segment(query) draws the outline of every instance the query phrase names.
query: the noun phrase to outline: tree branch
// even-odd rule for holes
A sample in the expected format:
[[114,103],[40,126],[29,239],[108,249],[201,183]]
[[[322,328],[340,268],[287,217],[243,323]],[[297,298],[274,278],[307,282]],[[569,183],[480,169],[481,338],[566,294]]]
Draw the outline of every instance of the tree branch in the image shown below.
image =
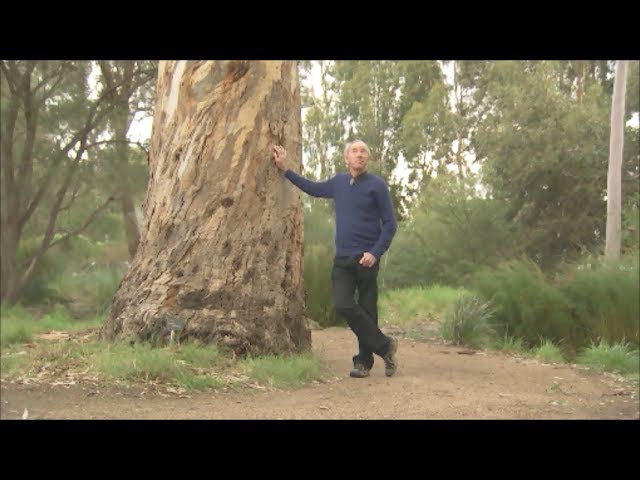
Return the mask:
[[115,199],[111,196],[93,212],[81,226],[67,233],[50,244],[49,247],[50,248],[66,240],[72,236],[78,235],[88,227],[94,220],[97,215],[108,206],[109,203]]

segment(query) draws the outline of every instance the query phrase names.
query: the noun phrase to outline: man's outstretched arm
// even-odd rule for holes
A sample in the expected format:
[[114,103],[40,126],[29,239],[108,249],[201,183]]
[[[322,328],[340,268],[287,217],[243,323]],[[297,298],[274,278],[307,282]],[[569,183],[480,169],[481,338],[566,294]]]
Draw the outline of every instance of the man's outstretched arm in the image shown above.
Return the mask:
[[294,185],[306,193],[314,197],[331,198],[333,197],[333,178],[323,182],[317,182],[311,181],[299,175],[286,167],[286,159],[287,153],[283,146],[275,145],[274,144],[273,151],[274,160],[277,167],[284,172],[284,176],[290,180]]

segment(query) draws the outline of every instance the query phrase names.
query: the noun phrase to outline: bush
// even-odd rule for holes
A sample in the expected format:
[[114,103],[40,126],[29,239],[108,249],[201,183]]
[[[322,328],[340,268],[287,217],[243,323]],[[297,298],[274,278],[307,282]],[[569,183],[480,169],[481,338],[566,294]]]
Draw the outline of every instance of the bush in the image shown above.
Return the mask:
[[333,248],[325,245],[316,245],[305,246],[304,263],[304,274],[306,309],[307,316],[322,326],[326,327],[341,324],[342,320],[336,315],[332,296],[331,272],[333,261]]
[[541,345],[541,338],[548,339],[570,352],[574,349],[573,340],[576,332],[567,302],[562,293],[550,284],[539,269],[533,262],[523,260],[504,263],[497,270],[479,272],[472,278],[471,283],[484,299],[491,301],[495,309],[495,318],[494,325],[499,336],[514,337],[521,338],[527,349]]
[[467,345],[473,347],[481,347],[487,345],[495,334],[495,332],[490,322],[494,313],[489,302],[484,301],[480,297],[473,295],[471,296],[467,295],[457,300],[454,304],[452,312],[447,315],[440,328],[440,332],[444,339],[449,341],[456,345]]
[[565,272],[558,280],[559,289],[566,298],[570,314],[575,325],[574,341],[579,348],[595,341],[604,340],[610,343],[630,342],[638,347],[640,340],[639,330],[640,306],[640,289],[638,255],[613,262],[595,258],[588,258],[577,264],[568,266]]

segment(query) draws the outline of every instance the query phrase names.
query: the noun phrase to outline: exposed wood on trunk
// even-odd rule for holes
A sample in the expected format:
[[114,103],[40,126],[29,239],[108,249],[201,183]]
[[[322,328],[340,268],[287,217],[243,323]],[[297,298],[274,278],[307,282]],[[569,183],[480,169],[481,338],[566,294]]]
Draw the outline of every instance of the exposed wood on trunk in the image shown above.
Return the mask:
[[607,211],[605,257],[611,259],[619,259],[621,246],[621,183],[624,137],[625,94],[626,90],[627,61],[618,61],[616,65],[613,97],[612,101],[611,122],[610,147],[607,183]]
[[[277,170],[271,157],[271,144],[283,144],[294,158],[301,159],[301,130],[299,86],[295,62],[267,61],[181,61],[160,62],[149,169],[149,183],[144,206],[145,222],[136,256],[115,297],[101,335],[106,339],[125,338],[140,340],[167,338],[170,324],[183,325],[179,338],[195,338],[228,346],[238,354],[259,354],[307,350],[310,346],[310,332],[306,324],[302,272],[302,206],[299,192]],[[291,167],[300,172],[300,161]]]

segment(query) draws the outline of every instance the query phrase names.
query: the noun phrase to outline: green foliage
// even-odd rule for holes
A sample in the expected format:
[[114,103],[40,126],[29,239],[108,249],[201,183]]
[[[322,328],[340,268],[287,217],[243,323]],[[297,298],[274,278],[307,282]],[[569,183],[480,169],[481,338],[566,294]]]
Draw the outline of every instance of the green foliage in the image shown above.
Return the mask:
[[579,349],[595,341],[605,340],[611,343],[629,342],[637,346],[639,342],[640,295],[638,259],[636,255],[618,262],[607,262],[590,257],[577,264],[567,264],[553,281],[543,275],[538,266],[529,261],[510,261],[491,271],[478,272],[472,279],[471,284],[485,299],[490,299],[496,310],[494,325],[501,336],[519,338],[527,348],[536,347],[548,340],[559,346],[566,357],[573,358]]
[[103,317],[92,317],[82,320],[73,319],[66,308],[60,305],[56,305],[49,311],[40,316],[19,305],[8,307],[3,307],[0,320],[0,333],[1,345],[4,347],[15,344],[25,343],[33,341],[36,334],[52,331],[77,331],[99,325],[103,322]]
[[[303,150],[306,156],[305,169],[305,174],[313,178],[326,179],[343,168],[341,142],[342,134],[341,123],[337,118],[337,108],[336,95],[330,73],[334,63],[330,61],[320,61],[318,62],[305,62],[301,69],[302,84],[301,89],[304,128],[302,129],[303,141]],[[319,78],[321,91],[316,93],[313,84],[310,79],[310,74],[315,69]]]
[[625,104],[625,124],[632,116],[632,115],[640,111],[640,61],[637,60],[633,61],[628,61],[628,67]]
[[496,337],[492,343],[492,348],[499,351],[522,355],[526,356],[527,352],[527,348],[524,345],[522,339],[509,335],[505,333],[502,337]]
[[491,323],[493,312],[491,304],[474,295],[467,295],[460,298],[454,303],[452,311],[448,314],[440,327],[440,333],[444,339],[451,342],[456,345],[467,345],[473,347],[480,347],[488,345],[495,333]]
[[564,359],[563,355],[560,349],[549,340],[545,340],[545,341],[541,343],[534,353],[535,356],[545,362],[556,363],[563,363]]
[[[9,352],[11,353],[4,352],[0,357],[0,370],[3,375],[11,375],[24,369],[29,362],[29,357],[25,355],[24,351],[19,352]],[[5,348],[4,343],[1,347]]]
[[548,339],[570,351],[575,337],[580,338],[579,328],[574,325],[567,302],[562,293],[549,283],[536,264],[529,261],[511,261],[501,265],[497,269],[479,272],[472,277],[470,284],[482,297],[490,301],[495,309],[494,326],[499,336],[520,338],[527,348],[538,346],[541,338]]
[[85,231],[85,235],[89,238],[97,242],[99,241],[107,243],[114,242],[125,242],[126,240],[124,234],[122,212],[113,208],[111,210],[107,210],[104,214],[97,217],[95,221],[90,224]]
[[182,373],[175,379],[178,386],[190,391],[204,391],[221,388],[225,386],[225,381],[210,374],[194,374]]
[[[417,61],[352,61],[308,62],[322,67],[323,91],[314,95],[307,91],[308,115],[303,129],[310,128],[305,148],[313,171],[331,172],[343,168],[342,151],[345,140],[360,136],[371,146],[374,158],[369,167],[388,181],[399,218],[405,217],[421,190],[427,189],[426,196],[435,195],[440,189],[431,190],[433,175],[468,175],[470,163],[481,168],[482,183],[489,196],[477,208],[483,213],[486,206],[496,221],[487,222],[493,228],[488,242],[480,238],[482,229],[465,238],[477,239],[480,246],[493,245],[497,239],[506,243],[501,261],[523,252],[547,272],[560,262],[602,249],[606,216],[606,181],[609,140],[613,61],[471,61],[449,62]],[[423,256],[420,239],[401,238],[402,228],[393,242],[402,246],[390,255],[397,257],[412,251],[422,278],[449,282],[476,270],[475,259],[464,259],[456,266],[449,259],[433,266],[440,254]],[[623,176],[623,201],[627,226],[637,217],[640,158],[638,128],[626,127]],[[631,61],[627,89],[627,120],[640,109],[637,61]],[[407,281],[403,259],[387,282],[394,287],[418,284]],[[633,250],[638,230],[624,229],[626,252]],[[416,209],[433,216],[433,209],[421,205]],[[418,221],[416,211],[411,212],[412,223]],[[395,170],[401,157],[405,168]],[[402,172],[409,182],[397,180]],[[334,167],[318,167],[332,162]],[[466,209],[476,215],[476,207]]]
[[314,244],[305,248],[304,265],[304,278],[306,298],[306,312],[307,316],[322,326],[326,327],[344,323],[336,314],[333,302],[331,278],[331,271],[333,263],[333,247],[319,244]]
[[242,363],[248,372],[249,377],[261,383],[276,387],[285,386],[300,386],[315,380],[322,380],[324,375],[323,367],[319,359],[312,354],[308,353],[285,356],[267,356],[245,359]]
[[34,325],[31,323],[20,323],[18,324],[6,321],[3,317],[0,321],[1,328],[0,333],[0,344],[3,348],[10,345],[30,342],[33,338],[34,332]]
[[[632,255],[640,250],[640,212],[637,204],[623,208],[621,223],[622,234],[621,245],[621,255]],[[635,197],[640,198],[638,194]]]
[[219,364],[225,361],[225,353],[216,345],[199,345],[191,343],[184,343],[186,344],[181,344],[177,350],[177,355],[178,361],[182,361],[195,367],[208,367]]
[[414,209],[412,218],[401,223],[384,263],[385,268],[381,272],[381,277],[387,288],[398,288],[435,283],[462,285],[470,275],[485,266],[494,266],[505,259],[512,258],[519,247],[516,236],[511,235],[510,228],[504,218],[506,208],[502,201],[478,197],[473,176],[469,176],[463,181],[441,177],[429,183],[419,203]]
[[619,261],[606,261],[600,258],[588,257],[579,263],[566,265],[564,273],[557,278],[558,287],[567,300],[567,304],[576,330],[572,339],[577,346],[583,346],[593,341],[602,340],[610,343],[629,342],[637,347],[640,345],[639,323],[640,313],[640,277],[638,255],[624,257]]
[[322,326],[330,326],[344,323],[336,314],[333,303],[331,280],[331,272],[334,254],[334,222],[332,208],[326,201],[309,199],[308,207],[304,211],[304,279],[307,316]]
[[[244,382],[267,384],[271,386],[298,386],[314,381],[323,379],[326,373],[320,359],[309,353],[283,356],[270,356],[242,359],[231,358],[223,348],[212,345],[189,343],[160,347],[149,344],[107,343],[94,339],[90,341],[40,341],[25,351],[21,345],[3,345],[1,360],[3,379],[21,376],[29,376],[55,365],[57,369],[73,374],[80,372],[107,378],[118,383],[133,384],[148,383],[163,384],[188,390],[207,390]],[[13,310],[14,314],[23,314],[18,310]]]
[[606,342],[601,342],[598,344],[593,344],[580,353],[577,359],[578,363],[602,370],[618,372],[623,374],[628,373],[639,373],[640,359],[638,350],[625,343],[619,344],[611,345]]
[[[65,303],[77,317],[95,316],[104,313],[110,302],[127,267],[123,260],[129,259],[126,246],[118,247],[120,244],[96,242],[83,235],[68,238],[68,239],[50,249],[45,255],[40,267],[25,290],[22,303],[29,305],[59,302]],[[28,258],[39,245],[41,238],[34,238],[23,241],[20,246],[19,258]]]
[[438,320],[442,319],[447,311],[451,310],[454,303],[462,296],[469,293],[465,290],[439,285],[432,285],[428,287],[418,287],[402,289],[384,290],[380,296],[379,303],[379,322],[381,326],[402,325],[415,322]]
[[182,346],[176,350],[172,348],[155,348],[148,344],[137,344],[133,346],[121,344],[104,344],[101,349],[92,355],[92,362],[96,370],[117,380],[135,382],[160,382],[174,384],[192,389],[202,389],[220,386],[222,382],[214,377],[207,381],[204,374],[198,369],[204,367],[214,367],[221,362],[220,350],[213,348],[188,346],[183,353]]
[[101,315],[106,313],[128,267],[122,264],[115,266],[100,268],[89,265],[88,269],[78,272],[67,271],[54,282],[55,290],[68,299],[68,307],[77,318],[89,315]]
[[[306,106],[303,131],[304,149],[308,156],[310,171],[319,171],[322,176],[344,169],[343,150],[345,142],[359,138],[368,144],[372,152],[372,160],[369,167],[372,172],[380,175],[389,185],[393,202],[399,216],[402,216],[407,198],[406,186],[397,181],[393,174],[401,154],[413,170],[421,171],[428,162],[424,153],[430,144],[446,144],[439,134],[447,125],[441,120],[448,110],[446,89],[442,86],[443,74],[437,61],[330,61],[304,65],[304,77],[311,68],[316,68],[320,71],[321,93],[315,95],[307,88],[303,89],[303,101]],[[403,117],[412,110],[406,127],[403,127]],[[401,133],[403,128],[407,129],[406,134]]]
[[[558,74],[558,62],[535,62],[495,62],[483,71],[484,86],[482,102],[492,111],[482,121],[474,138],[474,146],[479,159],[483,161],[483,177],[495,198],[504,200],[509,206],[507,219],[514,221],[529,257],[547,269],[565,259],[576,258],[585,252],[598,250],[603,240],[606,217],[605,195],[609,142],[611,97],[600,82],[585,82],[579,101],[576,91],[564,88],[566,79]],[[638,155],[636,146],[625,150],[624,184],[634,185],[630,181],[637,173]]]
[[[97,63],[88,61],[2,61],[0,106],[6,126],[9,159],[2,164],[11,167],[13,171],[1,173],[19,179],[2,189],[2,230],[9,233],[2,237],[3,261],[13,265],[17,249],[23,250],[16,269],[3,269],[3,285],[20,285],[19,280],[41,245],[49,259],[44,259],[43,274],[38,265],[34,271],[37,278],[29,279],[25,291],[17,291],[9,300],[3,288],[3,302],[20,300],[30,303],[62,300],[46,287],[51,278],[48,274],[52,261],[48,238],[43,244],[44,232],[52,227],[55,241],[63,234],[75,235],[100,216],[95,214],[110,200],[122,194],[134,196],[146,187],[147,156],[140,147],[133,148],[127,145],[126,134],[131,118],[141,111],[149,110],[152,102],[153,80],[156,76],[155,63],[147,61],[118,61],[111,72],[116,82],[105,87],[105,78],[96,75]],[[90,239],[105,239],[99,228],[91,228]],[[116,123],[121,127],[115,144],[113,130]],[[33,248],[33,239],[38,239],[38,248]]]

